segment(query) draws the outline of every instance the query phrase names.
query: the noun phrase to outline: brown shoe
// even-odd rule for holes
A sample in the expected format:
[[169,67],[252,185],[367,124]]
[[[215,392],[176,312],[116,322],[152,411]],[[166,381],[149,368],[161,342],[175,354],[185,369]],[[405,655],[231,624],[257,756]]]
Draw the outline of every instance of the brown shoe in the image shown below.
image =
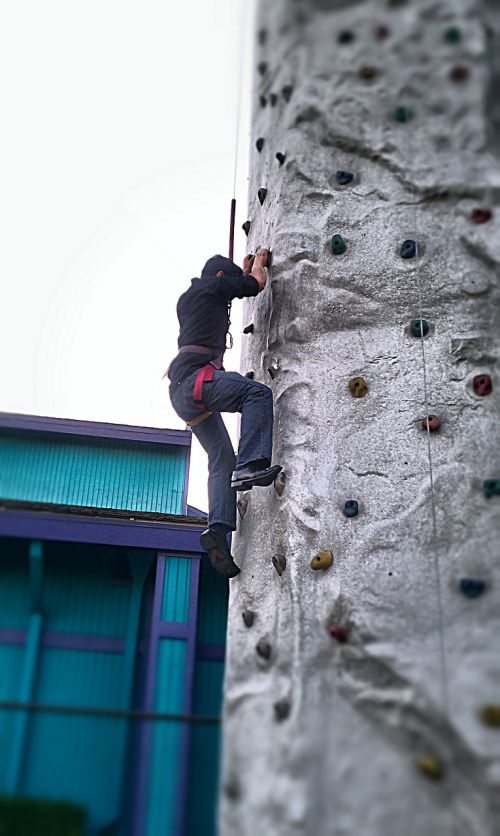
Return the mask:
[[226,537],[218,532],[207,528],[200,537],[200,543],[203,549],[208,553],[211,564],[216,571],[221,575],[227,578],[232,578],[236,576],[240,573],[240,569],[234,562],[227,545]]

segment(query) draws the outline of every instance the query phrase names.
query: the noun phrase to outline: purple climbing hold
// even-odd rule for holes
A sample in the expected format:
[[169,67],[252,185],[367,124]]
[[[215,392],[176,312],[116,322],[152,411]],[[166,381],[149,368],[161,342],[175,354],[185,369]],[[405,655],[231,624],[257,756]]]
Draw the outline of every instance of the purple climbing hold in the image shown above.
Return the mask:
[[470,217],[472,222],[476,224],[482,224],[487,222],[491,219],[492,215],[491,209],[487,208],[475,208],[471,213]]
[[439,417],[435,415],[430,415],[423,419],[421,425],[423,430],[428,430],[431,432],[436,432],[440,429],[441,425],[441,421]]
[[486,374],[478,374],[473,379],[473,388],[476,395],[483,397],[488,395],[492,393],[492,380],[490,375]]
[[470,72],[469,68],[463,65],[456,65],[450,69],[449,76],[450,80],[456,82],[461,83],[465,81],[469,78]]

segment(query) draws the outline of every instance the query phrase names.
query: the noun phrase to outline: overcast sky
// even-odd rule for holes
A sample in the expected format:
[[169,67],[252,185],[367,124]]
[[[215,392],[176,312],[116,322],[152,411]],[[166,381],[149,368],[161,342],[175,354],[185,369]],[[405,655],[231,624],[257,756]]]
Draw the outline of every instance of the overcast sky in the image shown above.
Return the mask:
[[[253,4],[242,0],[194,0],[187,2],[103,0],[18,0],[1,4],[0,19],[1,114],[1,235],[0,410],[33,414],[162,427],[185,427],[170,406],[166,382],[160,378],[177,348],[176,300],[210,255],[227,252],[229,209],[233,188],[240,55],[244,64],[237,190],[238,205],[235,259],[242,263],[246,240],[240,228],[246,214]],[[189,502],[206,510],[206,457],[194,438]],[[239,369],[240,341],[226,358],[226,368]],[[241,332],[240,303],[234,304],[234,336]],[[236,418],[226,420],[235,439]]]

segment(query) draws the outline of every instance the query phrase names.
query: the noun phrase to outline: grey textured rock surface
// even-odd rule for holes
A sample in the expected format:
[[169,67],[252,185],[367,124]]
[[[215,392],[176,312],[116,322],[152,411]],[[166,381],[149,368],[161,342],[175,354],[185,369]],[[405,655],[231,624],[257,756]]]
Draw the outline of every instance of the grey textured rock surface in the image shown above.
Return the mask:
[[[499,379],[500,219],[499,112],[492,93],[498,83],[498,11],[493,3],[464,0],[362,2],[273,0],[260,5],[255,63],[268,65],[255,75],[254,136],[265,140],[261,153],[253,151],[249,192],[249,252],[261,244],[274,248],[266,291],[248,304],[244,322],[254,322],[254,331],[244,337],[242,368],[272,387],[275,401],[275,459],[287,474],[278,487],[245,493],[234,552],[243,573],[231,585],[220,825],[223,836],[311,834],[318,836],[419,836],[442,834],[490,836],[500,832],[500,729],[480,722],[481,707],[500,702],[500,495],[485,496],[483,480],[500,479]],[[333,565],[315,570],[310,562],[321,550],[333,552]],[[429,434],[420,424],[429,413],[441,418],[441,430]],[[414,319],[428,320],[428,334],[415,337],[409,326]],[[367,393],[354,398],[348,381],[364,377]],[[417,241],[417,255],[401,258],[405,240]],[[357,501],[360,513],[349,518],[343,508],[348,500]],[[332,236],[342,235],[346,251],[333,254]],[[255,614],[250,628],[241,619],[248,609]],[[263,205],[258,199],[258,189],[268,189]]]

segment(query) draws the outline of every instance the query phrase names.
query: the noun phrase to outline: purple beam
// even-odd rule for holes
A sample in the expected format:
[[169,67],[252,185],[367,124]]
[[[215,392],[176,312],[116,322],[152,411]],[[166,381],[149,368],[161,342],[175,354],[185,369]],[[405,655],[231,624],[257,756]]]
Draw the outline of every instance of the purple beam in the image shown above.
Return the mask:
[[100,518],[7,509],[1,509],[0,514],[0,536],[106,545],[117,545],[144,548],[195,555],[200,555],[199,535],[203,528],[203,524],[178,524],[174,523],[124,520],[112,518]]
[[192,435],[191,430],[177,430],[98,422],[69,419],[64,419],[23,414],[0,412],[0,429],[31,431],[64,435],[89,436],[129,441],[137,441],[165,445],[181,445],[190,447]]
[[[43,647],[67,649],[82,651],[89,651],[115,653],[122,653],[124,649],[124,639],[120,637],[112,637],[96,635],[73,634],[58,632],[47,632],[42,635],[41,643]],[[22,645],[26,643],[27,634],[26,630],[0,629],[0,644]]]
[[[183,714],[191,714],[192,710],[194,677],[196,664],[198,609],[200,558],[191,560],[191,571],[189,601],[187,645],[184,691],[183,708]],[[189,724],[184,724],[181,733],[179,781],[176,797],[176,803],[174,833],[178,836],[182,836],[185,832],[188,795],[189,768],[191,741],[191,729]]]
[[223,645],[197,644],[197,660],[204,661],[212,661],[225,662],[225,646]]

